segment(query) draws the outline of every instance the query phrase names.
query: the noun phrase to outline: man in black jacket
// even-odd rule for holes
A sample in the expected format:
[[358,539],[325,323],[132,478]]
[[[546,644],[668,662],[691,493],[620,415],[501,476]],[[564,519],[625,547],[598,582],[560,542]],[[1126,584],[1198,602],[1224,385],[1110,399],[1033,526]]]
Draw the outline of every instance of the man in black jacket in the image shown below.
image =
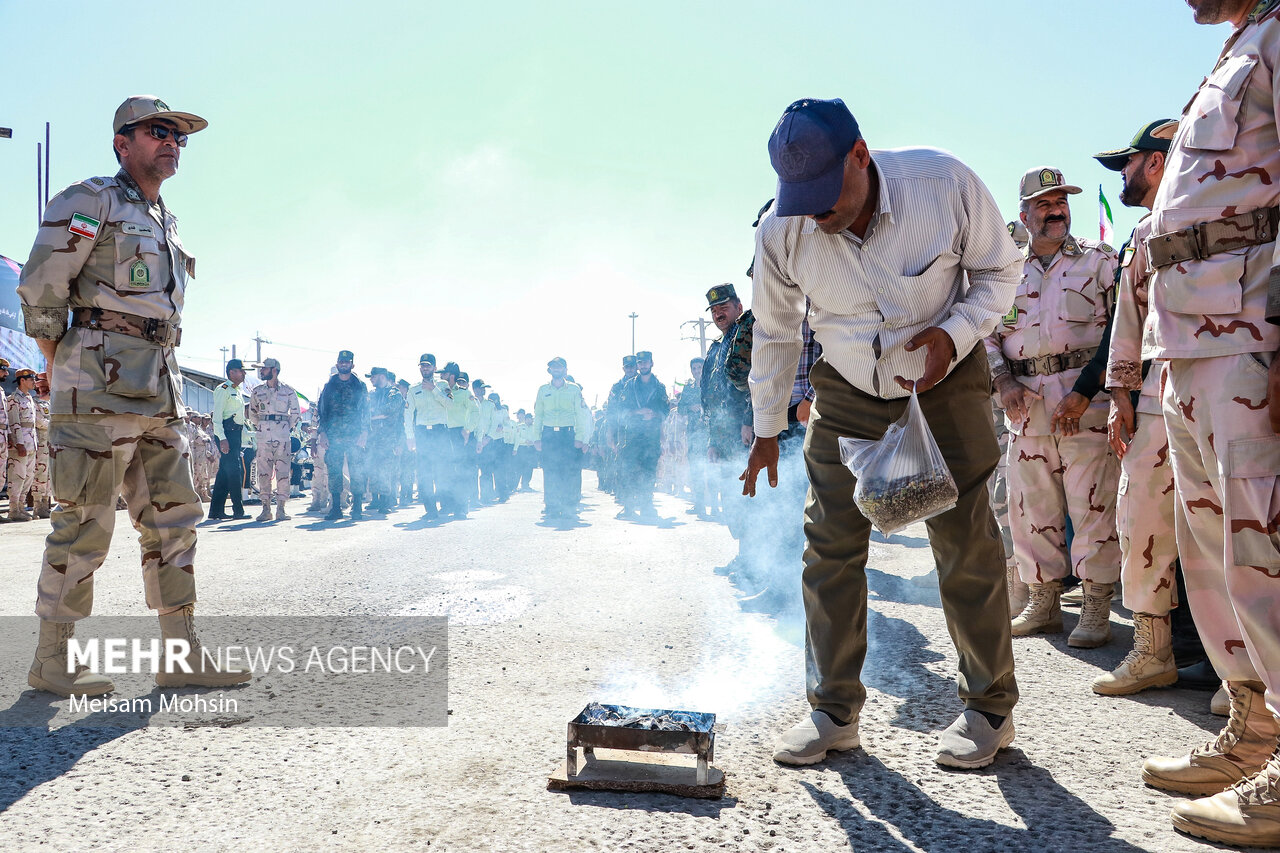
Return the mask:
[[346,462],[352,488],[352,520],[362,520],[362,484],[361,472],[365,445],[368,438],[368,404],[366,387],[360,379],[353,374],[354,358],[352,351],[344,350],[339,352],[336,363],[337,373],[331,378],[322,391],[318,402],[319,414],[319,434],[329,442],[325,460],[330,476],[331,509],[324,519],[329,521],[340,520],[343,516],[341,502],[343,462]]

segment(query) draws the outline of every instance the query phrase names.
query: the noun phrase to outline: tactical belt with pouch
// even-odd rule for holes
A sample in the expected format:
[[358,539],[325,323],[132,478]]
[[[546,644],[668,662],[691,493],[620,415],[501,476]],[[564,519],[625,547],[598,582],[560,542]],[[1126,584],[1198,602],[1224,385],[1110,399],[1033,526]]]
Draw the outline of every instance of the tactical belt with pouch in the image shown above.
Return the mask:
[[178,347],[181,339],[181,328],[162,320],[96,308],[73,308],[71,322],[72,326],[121,334],[141,339],[164,346]]
[[1097,348],[1089,349],[1019,360],[1010,360],[1010,373],[1015,376],[1026,376],[1049,375],[1084,366],[1089,363],[1097,352]]
[[1216,220],[1198,223],[1176,231],[1150,236],[1146,243],[1148,260],[1153,267],[1160,268],[1191,260],[1201,260],[1217,254],[1275,241],[1280,220],[1280,208],[1268,207]]
[[270,421],[287,421],[288,417],[284,415],[273,415],[270,414],[266,415],[261,415],[259,420]]

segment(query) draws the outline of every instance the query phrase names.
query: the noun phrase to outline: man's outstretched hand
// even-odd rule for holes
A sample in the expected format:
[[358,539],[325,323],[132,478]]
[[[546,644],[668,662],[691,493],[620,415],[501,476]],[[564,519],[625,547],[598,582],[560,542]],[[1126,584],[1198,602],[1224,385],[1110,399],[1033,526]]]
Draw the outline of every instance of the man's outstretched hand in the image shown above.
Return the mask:
[[903,348],[910,353],[923,346],[927,349],[924,375],[914,382],[908,380],[900,376],[895,376],[895,380],[903,389],[921,392],[929,390],[946,376],[947,369],[956,356],[955,343],[945,330],[935,326],[927,328],[916,334]]
[[777,437],[765,438],[757,436],[751,446],[747,467],[739,479],[744,482],[743,495],[754,497],[756,493],[757,476],[762,469],[767,469],[769,486],[776,489],[778,482],[778,470],[779,450]]

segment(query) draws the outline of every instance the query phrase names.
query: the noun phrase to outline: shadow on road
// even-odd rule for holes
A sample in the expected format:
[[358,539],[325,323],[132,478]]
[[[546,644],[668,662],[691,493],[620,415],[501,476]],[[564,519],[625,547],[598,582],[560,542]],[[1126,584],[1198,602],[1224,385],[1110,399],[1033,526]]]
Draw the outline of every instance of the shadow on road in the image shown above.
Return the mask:
[[573,805],[659,813],[671,813],[718,819],[724,809],[736,808],[739,800],[730,796],[715,800],[680,797],[667,794],[571,790],[566,792]]
[[[874,757],[860,750],[827,761],[826,767],[839,773],[849,793],[848,798],[826,792],[807,780],[799,783],[828,815],[840,823],[854,850],[886,852],[926,850],[1016,851],[1088,850],[1092,853],[1139,853],[1142,849],[1112,836],[1113,824],[1055,781],[1050,772],[1030,764],[1017,748],[1002,752],[994,764],[983,770],[965,772],[995,776],[1007,804],[1022,820],[1026,827],[1009,826],[990,820],[972,817],[944,806]],[[854,803],[860,802],[868,815]]]

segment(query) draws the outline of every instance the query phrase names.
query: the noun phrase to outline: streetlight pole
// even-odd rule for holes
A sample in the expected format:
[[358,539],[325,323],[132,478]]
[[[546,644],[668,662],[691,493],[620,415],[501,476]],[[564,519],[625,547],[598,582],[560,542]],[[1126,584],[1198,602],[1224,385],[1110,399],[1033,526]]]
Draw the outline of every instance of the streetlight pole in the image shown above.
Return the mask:
[[707,351],[707,345],[706,328],[713,324],[705,318],[698,318],[681,324],[682,328],[687,325],[696,325],[698,328],[698,334],[696,338],[692,337],[686,337],[685,340],[698,340],[700,344],[701,356],[705,359]]
[[635,340],[635,322],[639,315],[633,311],[629,316],[632,322],[631,347],[631,354],[635,355],[636,351]]

